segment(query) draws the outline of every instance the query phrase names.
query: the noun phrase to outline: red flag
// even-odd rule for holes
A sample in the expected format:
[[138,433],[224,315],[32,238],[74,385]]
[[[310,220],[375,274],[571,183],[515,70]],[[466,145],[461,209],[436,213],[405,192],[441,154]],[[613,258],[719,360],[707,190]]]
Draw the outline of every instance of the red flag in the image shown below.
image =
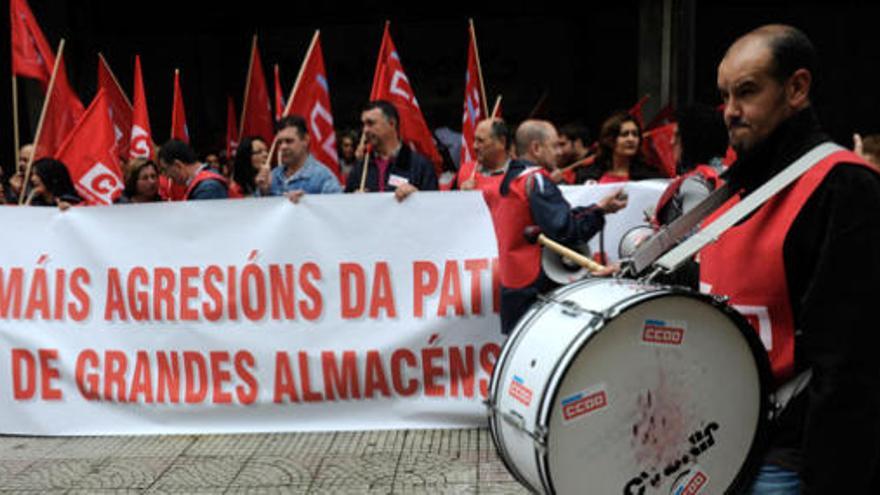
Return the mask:
[[26,77],[40,80],[44,88],[48,86],[55,61],[55,57],[33,14],[25,0],[10,0],[10,7],[12,62],[12,72],[14,76]]
[[124,188],[119,162],[109,104],[106,91],[101,87],[94,100],[56,154],[56,158],[67,166],[78,193],[90,204],[111,204],[122,192]]
[[645,133],[642,146],[648,162],[653,165],[661,172],[668,177],[674,177],[676,174],[676,163],[673,144],[677,123],[669,123],[653,129]]
[[131,140],[129,152],[129,159],[140,158],[149,159],[153,157],[155,151],[152,137],[147,104],[145,94],[140,58],[137,54],[135,59],[134,82],[134,100],[131,133]]
[[50,81],[43,107],[43,116],[37,132],[34,156],[34,160],[41,158],[54,156],[61,145],[85,111],[82,103],[69,84],[63,58],[63,44],[56,59],[54,81]]
[[675,111],[672,105],[668,104],[659,111],[654,117],[651,122],[646,125],[645,130],[649,130],[660,126],[664,124],[675,122]]
[[257,46],[257,37],[254,35],[246,85],[241,120],[239,137],[259,136],[267,143],[271,143],[274,135],[273,113],[264,73]]
[[389,23],[386,23],[374,77],[370,100],[380,99],[390,101],[396,108],[400,116],[400,132],[402,141],[413,147],[432,161],[438,170],[442,160],[418,104],[390,35],[389,28]]
[[171,138],[179,140],[189,144],[190,138],[186,121],[185,109],[180,85],[179,70],[176,69],[174,79],[173,107],[172,112]]
[[293,92],[288,106],[285,110],[284,115],[296,114],[302,116],[306,119],[310,137],[310,151],[316,159],[330,168],[341,179],[341,172],[338,159],[334,126],[330,103],[329,89],[320,41],[320,32],[316,31],[301,72],[298,83]]
[[238,132],[238,126],[236,121],[235,106],[232,96],[228,96],[227,115],[226,151],[227,156],[227,160],[231,162],[236,151],[239,143],[237,132]]
[[275,101],[275,118],[276,122],[282,118],[284,111],[285,104],[280,78],[279,65],[275,63],[274,68]]
[[107,101],[110,108],[110,113],[113,124],[114,135],[116,139],[117,151],[121,157],[127,157],[132,126],[133,108],[130,101],[122,89],[104,57],[99,52],[98,75],[98,87],[105,89]]
[[468,46],[464,104],[462,126],[462,143],[460,159],[460,163],[465,163],[474,160],[474,135],[477,124],[486,117],[486,104],[482,78],[480,69],[474,28],[472,22],[469,29],[469,41]]
[[644,124],[643,107],[650,97],[650,95],[644,95],[633,107],[629,109],[628,114],[632,116],[637,122],[640,128],[644,130]]

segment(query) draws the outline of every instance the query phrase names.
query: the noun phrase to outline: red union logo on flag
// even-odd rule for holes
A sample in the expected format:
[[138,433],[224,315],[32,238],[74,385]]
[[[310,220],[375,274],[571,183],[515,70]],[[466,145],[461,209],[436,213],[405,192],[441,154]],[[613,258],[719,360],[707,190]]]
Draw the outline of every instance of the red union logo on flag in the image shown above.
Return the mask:
[[[328,110],[322,105],[320,101],[316,101],[310,114],[310,123],[311,131],[325,153],[335,161],[338,160],[336,149],[335,132],[334,134],[332,116]],[[320,121],[324,123],[322,127]]]
[[151,154],[151,148],[149,140],[150,138],[146,130],[138,125],[133,125],[132,132],[130,150],[130,158],[142,158],[149,159]]
[[112,204],[117,192],[122,192],[123,186],[116,174],[101,162],[97,162],[79,179],[78,184],[81,191],[87,196],[94,198],[96,202],[107,204]]

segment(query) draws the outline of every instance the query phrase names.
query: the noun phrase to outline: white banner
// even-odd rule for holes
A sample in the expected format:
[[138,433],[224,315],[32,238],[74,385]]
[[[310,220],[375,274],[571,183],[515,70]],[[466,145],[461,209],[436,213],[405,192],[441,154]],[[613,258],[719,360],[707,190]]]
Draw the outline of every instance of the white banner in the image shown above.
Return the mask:
[[61,213],[55,208],[0,208],[0,222],[6,233],[0,272],[0,426],[3,433],[69,435],[288,431],[475,426],[485,424],[483,401],[501,337],[491,293],[496,246],[489,214],[479,194],[418,193],[401,204],[388,195],[308,196],[297,206],[282,198],[80,208]]
[[[279,198],[74,208],[62,213],[56,208],[0,208],[0,224],[6,234],[0,262],[0,434],[66,435],[209,433],[407,428],[468,427],[485,425],[484,405],[490,374],[502,342],[497,313],[497,249],[490,217],[479,193],[419,193],[398,204],[390,194],[307,196],[297,206]],[[608,231],[627,217],[620,213],[610,217]],[[589,195],[590,186],[566,191]]]
[[[606,217],[606,225],[604,231],[604,251],[610,261],[619,261],[618,250],[621,239],[625,233],[634,227],[649,224],[646,218],[646,210],[652,212],[669,181],[665,180],[646,180],[642,181],[613,184],[578,186],[565,186],[561,187],[564,196],[572,206],[585,206],[596,202],[605,196],[618,189],[622,188],[628,194],[628,204],[626,208]],[[600,253],[600,239],[598,235],[589,241],[589,246],[592,253]]]

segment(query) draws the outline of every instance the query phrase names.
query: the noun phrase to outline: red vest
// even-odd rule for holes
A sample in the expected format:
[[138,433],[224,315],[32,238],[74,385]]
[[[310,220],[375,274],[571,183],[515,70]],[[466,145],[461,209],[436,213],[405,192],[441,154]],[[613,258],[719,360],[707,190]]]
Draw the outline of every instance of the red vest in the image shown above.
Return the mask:
[[[727,230],[717,242],[702,249],[700,253],[700,279],[701,291],[729,297],[731,305],[744,315],[758,332],[769,354],[773,374],[780,384],[794,375],[795,326],[794,315],[791,307],[783,256],[783,244],[791,225],[803,206],[833,167],[842,162],[868,165],[854,153],[843,150],[833,153],[814,166],[794,183],[770,199],[745,221]],[[709,223],[740,201],[740,195],[735,195],[704,221]]]
[[186,199],[188,199],[193,190],[202,182],[206,180],[217,180],[224,184],[228,192],[228,180],[223,176],[206,168],[202,168],[196,175],[187,186],[185,196]]
[[510,189],[507,195],[500,196],[496,207],[491,209],[498,242],[500,281],[502,286],[513,289],[523,288],[534,282],[539,276],[541,265],[541,247],[536,244],[531,244],[524,238],[524,231],[526,227],[534,224],[529,202],[526,186],[529,178],[537,174],[543,175],[546,181],[551,179],[543,168],[533,167],[524,170],[510,182]]
[[186,195],[186,187],[173,181],[168,177],[164,175],[159,175],[159,194],[165,201],[180,201],[185,199]]

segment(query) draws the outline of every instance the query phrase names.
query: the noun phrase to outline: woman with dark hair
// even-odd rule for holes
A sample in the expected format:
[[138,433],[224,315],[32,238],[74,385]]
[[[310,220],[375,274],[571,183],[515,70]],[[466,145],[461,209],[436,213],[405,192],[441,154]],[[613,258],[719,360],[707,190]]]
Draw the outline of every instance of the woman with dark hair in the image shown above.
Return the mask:
[[624,111],[612,115],[602,124],[599,137],[599,149],[594,164],[581,169],[576,179],[577,184],[591,179],[600,183],[609,183],[640,180],[663,177],[659,171],[645,163],[641,155],[642,131],[636,119]]
[[135,159],[128,164],[125,173],[125,188],[123,193],[117,201],[117,203],[134,203],[155,202],[162,201],[159,191],[159,173],[157,165],[151,160]]
[[259,137],[250,136],[244,138],[240,143],[237,149],[233,166],[233,182],[230,188],[230,197],[236,197],[262,195],[269,195],[269,177],[268,170],[263,170],[267,167],[268,147],[265,141]]
[[49,158],[42,158],[33,163],[32,167],[31,184],[33,188],[26,204],[37,206],[59,206],[65,209],[69,206],[78,204],[83,201],[76,190],[66,166],[60,161]]

